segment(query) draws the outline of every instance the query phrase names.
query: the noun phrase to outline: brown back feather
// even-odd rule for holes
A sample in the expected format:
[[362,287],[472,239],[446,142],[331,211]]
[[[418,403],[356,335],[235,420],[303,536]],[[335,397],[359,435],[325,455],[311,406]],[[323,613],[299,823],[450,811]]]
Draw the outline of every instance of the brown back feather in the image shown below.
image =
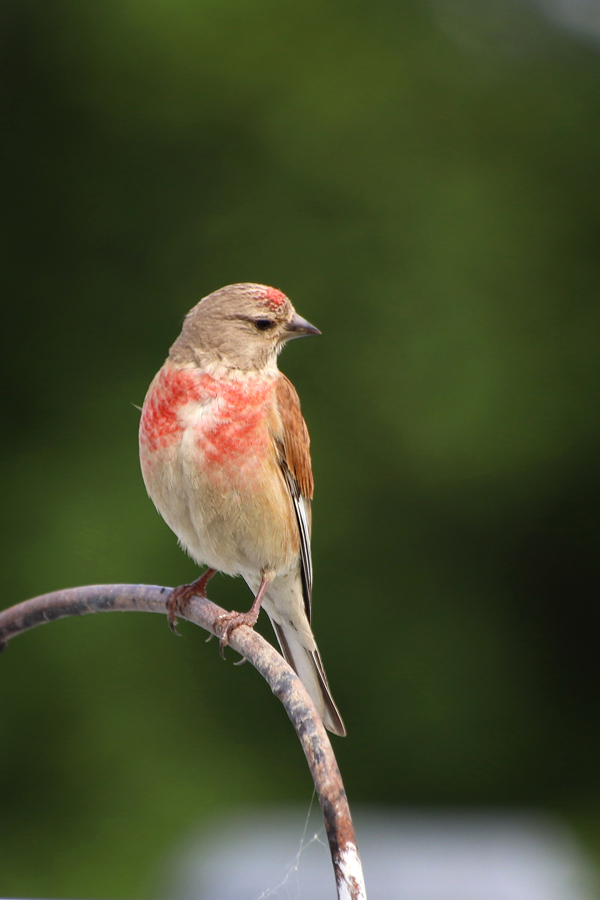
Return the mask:
[[310,501],[313,497],[314,485],[310,453],[310,440],[308,430],[301,412],[299,397],[293,385],[285,375],[281,374],[277,384],[277,401],[283,426],[282,441],[285,461],[291,473],[297,481],[301,494]]
[[306,615],[310,623],[311,618],[312,566],[310,541],[311,535],[311,502],[314,487],[310,454],[310,440],[307,428],[301,413],[299,398],[292,383],[281,373],[278,379],[276,398],[283,431],[274,434],[280,464],[295,510],[300,540],[300,567]]

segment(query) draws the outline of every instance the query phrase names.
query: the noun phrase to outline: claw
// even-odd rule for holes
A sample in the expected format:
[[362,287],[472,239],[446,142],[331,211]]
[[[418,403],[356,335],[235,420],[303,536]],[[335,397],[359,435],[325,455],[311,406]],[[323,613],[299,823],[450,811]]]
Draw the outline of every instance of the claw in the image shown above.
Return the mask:
[[222,658],[225,659],[224,652],[228,644],[231,633],[241,625],[246,625],[253,628],[257,621],[263,597],[271,580],[265,573],[262,578],[260,586],[250,610],[246,613],[240,613],[236,611],[221,614],[214,620],[213,627],[216,633],[220,632],[219,639],[219,651]]
[[181,590],[182,587],[189,588],[189,584],[172,590],[166,602],[168,625],[174,635],[181,636],[176,627],[177,623],[177,613],[180,609],[179,605],[182,598],[178,594]]
[[185,615],[191,598],[198,595],[202,597],[206,598],[206,587],[210,579],[215,574],[215,570],[209,568],[195,581],[189,584],[185,584],[175,588],[171,592],[166,602],[168,623],[171,630],[176,636],[181,636],[176,627],[177,623],[177,613]]
[[219,649],[221,657],[225,659],[224,651],[228,644],[231,633],[241,625],[246,625],[253,629],[258,617],[258,610],[251,609],[248,613],[241,613],[234,611],[220,615],[215,620],[214,625],[215,629],[221,631],[219,642]]

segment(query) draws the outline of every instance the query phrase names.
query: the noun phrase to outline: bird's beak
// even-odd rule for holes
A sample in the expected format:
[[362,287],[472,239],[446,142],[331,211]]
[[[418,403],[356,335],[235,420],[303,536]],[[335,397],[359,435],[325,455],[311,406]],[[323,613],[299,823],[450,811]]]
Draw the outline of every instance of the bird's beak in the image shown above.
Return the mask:
[[295,312],[290,322],[286,325],[285,340],[288,340],[308,335],[320,335],[321,331],[296,313]]

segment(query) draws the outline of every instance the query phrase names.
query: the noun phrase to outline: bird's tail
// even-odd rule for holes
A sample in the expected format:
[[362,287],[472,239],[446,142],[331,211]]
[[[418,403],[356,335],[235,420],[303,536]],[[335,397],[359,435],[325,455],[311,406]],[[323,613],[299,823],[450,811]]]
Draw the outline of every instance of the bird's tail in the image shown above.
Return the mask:
[[345,727],[331,694],[319,652],[316,645],[313,651],[305,648],[291,628],[285,628],[271,618],[272,624],[284,657],[298,675],[321,716],[324,726],[331,732],[340,736],[346,736]]

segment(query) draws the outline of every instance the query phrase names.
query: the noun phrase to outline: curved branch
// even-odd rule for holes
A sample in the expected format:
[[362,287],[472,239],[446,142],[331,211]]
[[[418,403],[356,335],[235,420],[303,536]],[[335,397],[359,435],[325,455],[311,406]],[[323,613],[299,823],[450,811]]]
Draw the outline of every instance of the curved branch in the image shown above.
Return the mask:
[[[338,766],[330,742],[320,718],[300,679],[274,648],[259,634],[246,626],[240,626],[230,636],[229,645],[251,663],[267,681],[273,692],[282,702],[302,745],[320,802],[330,847],[339,900],[366,900],[362,869],[347,799]],[[165,614],[170,588],[155,586],[118,584],[71,588],[39,596],[0,612],[0,650],[4,649],[11,638],[34,627],[59,618],[109,611],[141,611]],[[214,620],[225,611],[204,597],[194,597],[182,617],[215,635]]]

